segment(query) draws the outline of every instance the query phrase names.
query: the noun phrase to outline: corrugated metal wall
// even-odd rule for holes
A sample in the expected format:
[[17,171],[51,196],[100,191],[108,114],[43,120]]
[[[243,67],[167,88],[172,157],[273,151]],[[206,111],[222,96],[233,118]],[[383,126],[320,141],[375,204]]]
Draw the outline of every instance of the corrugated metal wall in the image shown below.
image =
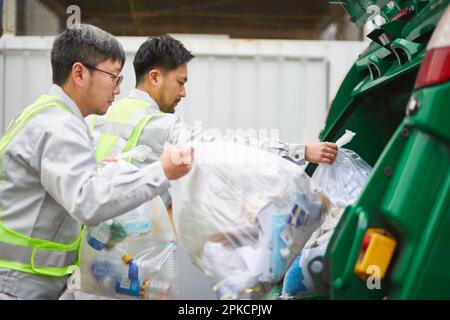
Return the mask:
[[[215,128],[226,134],[226,129],[240,129],[269,130],[266,134],[271,135],[270,129],[278,129],[280,138],[289,142],[311,142],[316,141],[324,120],[327,105],[337,89],[345,73],[363,47],[363,43],[355,42],[285,41],[281,40],[237,40],[224,37],[178,35],[177,37],[197,56],[189,65],[189,80],[187,86],[187,96],[179,105],[176,111],[191,123],[199,121],[204,129]],[[2,37],[0,41],[1,54],[0,59],[0,129],[3,130],[9,122],[17,113],[41,94],[47,92],[51,84],[50,50],[54,37]],[[127,53],[127,61],[123,71],[125,78],[119,98],[127,93],[135,84],[132,63],[134,52],[146,38],[125,37],[120,39]]]

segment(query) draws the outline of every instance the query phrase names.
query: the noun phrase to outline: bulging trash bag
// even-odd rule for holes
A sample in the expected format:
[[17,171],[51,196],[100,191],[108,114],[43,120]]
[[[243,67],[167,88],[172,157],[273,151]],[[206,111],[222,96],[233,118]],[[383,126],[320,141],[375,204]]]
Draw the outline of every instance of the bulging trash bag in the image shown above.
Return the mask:
[[332,165],[324,164],[319,165],[311,179],[313,186],[324,192],[328,197],[332,203],[332,209],[324,217],[324,221],[318,230],[316,230],[310,238],[300,254],[286,273],[283,284],[282,297],[289,298],[293,296],[302,297],[313,295],[317,293],[314,283],[307,267],[310,261],[317,257],[325,254],[329,241],[341,217],[345,207],[356,202],[372,171],[372,169],[361,157],[351,150],[342,147],[353,139],[356,133],[346,130],[345,134],[335,142],[339,148],[336,160]]
[[322,217],[330,208],[330,202],[323,193],[311,191],[308,177],[299,166],[276,155],[249,146],[228,142],[195,144],[195,158],[192,169],[187,175],[172,183],[171,193],[175,226],[180,241],[196,266],[215,282],[213,289],[219,299],[261,299],[281,280],[286,270],[312,234],[322,222]]
[[[68,279],[68,290],[82,293],[75,296],[82,296],[84,292],[89,295],[115,299],[143,299],[156,300],[177,299],[179,292],[179,283],[177,249],[177,240],[165,206],[162,199],[158,196],[150,201],[126,213],[92,228],[87,228],[84,236],[80,253],[80,269]],[[108,164],[99,169],[105,176],[111,173],[117,165],[132,165],[121,160],[114,164]]]

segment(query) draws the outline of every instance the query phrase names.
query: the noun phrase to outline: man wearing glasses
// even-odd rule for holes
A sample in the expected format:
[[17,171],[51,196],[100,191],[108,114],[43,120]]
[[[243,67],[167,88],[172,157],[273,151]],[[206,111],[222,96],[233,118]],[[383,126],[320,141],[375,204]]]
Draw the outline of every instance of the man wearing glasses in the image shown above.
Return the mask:
[[85,67],[89,69],[99,71],[111,76],[114,81],[116,87],[119,88],[123,80],[123,75],[119,74],[119,75],[106,71],[96,67],[92,66],[88,64],[84,64]]
[[51,54],[53,85],[49,93],[40,97],[12,121],[0,142],[0,299],[57,299],[65,288],[67,277],[79,262],[78,252],[82,233],[82,225],[93,226],[131,210],[167,190],[170,180],[179,178],[190,170],[191,165],[182,160],[186,157],[192,158],[192,148],[180,148],[176,150],[181,162],[173,163],[170,152],[164,152],[159,161],[139,169],[122,162],[111,164],[112,169],[106,172],[99,173],[84,117],[91,114],[104,115],[116,96],[120,92],[121,72],[125,59],[123,48],[113,36],[98,28],[88,25],[81,25],[76,28],[67,30],[55,39]]

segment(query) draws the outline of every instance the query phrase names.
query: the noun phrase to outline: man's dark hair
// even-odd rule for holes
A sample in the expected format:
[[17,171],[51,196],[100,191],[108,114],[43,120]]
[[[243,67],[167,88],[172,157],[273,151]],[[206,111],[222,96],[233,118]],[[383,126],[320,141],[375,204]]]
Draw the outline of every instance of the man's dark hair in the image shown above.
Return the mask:
[[73,64],[77,62],[95,67],[100,63],[110,59],[120,62],[122,68],[125,62],[125,54],[122,46],[114,36],[107,32],[97,27],[86,24],[82,24],[74,28],[67,29],[55,39],[51,52],[51,61],[53,77],[53,83],[61,86],[66,82],[72,69]]
[[138,84],[146,73],[150,70],[156,68],[160,68],[168,71],[173,70],[184,64],[188,63],[194,56],[191,52],[187,50],[181,42],[168,35],[157,37],[147,39],[139,48],[134,58],[133,64],[136,77],[136,83]]

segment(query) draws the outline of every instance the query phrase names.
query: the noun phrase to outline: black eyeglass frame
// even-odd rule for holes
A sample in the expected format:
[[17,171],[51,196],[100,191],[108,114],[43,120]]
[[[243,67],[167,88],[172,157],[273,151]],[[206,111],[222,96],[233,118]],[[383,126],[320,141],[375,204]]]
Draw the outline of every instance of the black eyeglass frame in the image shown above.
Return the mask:
[[123,78],[124,78],[122,74],[118,75],[116,75],[107,71],[103,70],[88,64],[83,64],[86,68],[99,71],[109,75],[113,77],[114,79],[117,78],[116,87],[120,86],[121,82],[122,84]]

